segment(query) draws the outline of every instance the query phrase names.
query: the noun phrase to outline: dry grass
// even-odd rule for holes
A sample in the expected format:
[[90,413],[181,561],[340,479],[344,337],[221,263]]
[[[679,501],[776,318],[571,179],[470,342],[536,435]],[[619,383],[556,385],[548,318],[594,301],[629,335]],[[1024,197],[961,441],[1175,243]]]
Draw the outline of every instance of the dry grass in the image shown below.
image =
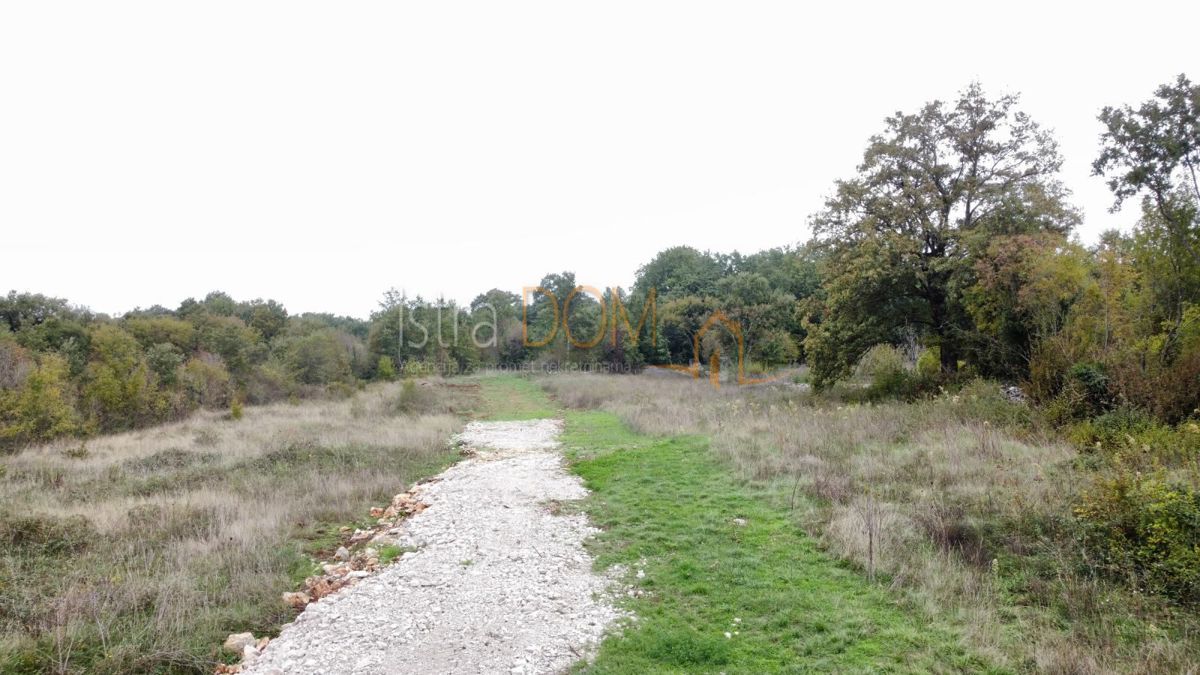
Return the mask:
[[291,616],[279,597],[312,569],[306,553],[329,545],[335,526],[363,519],[367,510],[448,461],[447,439],[461,424],[463,412],[476,404],[475,390],[426,381],[404,392],[400,385],[375,386],[350,398],[247,408],[239,422],[217,413],[203,413],[183,422],[90,440],[53,443],[4,458],[0,473],[0,607],[0,671],[115,672],[211,669],[223,636],[238,630],[269,631]]
[[762,386],[713,388],[704,382],[661,373],[638,376],[563,375],[543,378],[542,382],[564,405],[601,408],[617,413],[636,431],[655,435],[706,434],[731,469],[793,506],[796,519],[833,554],[856,563],[871,577],[877,573],[915,608],[962,624],[977,651],[1013,669],[1068,673],[1133,672],[1197,672],[1200,656],[1196,616],[1092,579],[1075,538],[1070,509],[1088,473],[1072,448],[1041,433],[1025,405],[1009,403],[997,387],[977,382],[957,394],[917,403],[847,404],[836,396],[817,396],[787,381]]

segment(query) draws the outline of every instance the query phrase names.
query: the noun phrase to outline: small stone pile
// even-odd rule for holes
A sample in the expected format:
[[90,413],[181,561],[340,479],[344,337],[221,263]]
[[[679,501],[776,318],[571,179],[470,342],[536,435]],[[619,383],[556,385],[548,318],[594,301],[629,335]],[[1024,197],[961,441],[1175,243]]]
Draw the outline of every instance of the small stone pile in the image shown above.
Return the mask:
[[370,515],[376,519],[376,526],[365,529],[340,528],[350,547],[368,544],[364,549],[352,553],[346,546],[339,547],[335,555],[335,562],[322,564],[322,574],[306,578],[304,591],[283,594],[284,602],[299,609],[365,577],[379,569],[378,548],[397,545],[402,531],[397,521],[426,509],[427,505],[416,497],[417,485],[412,490],[395,495],[387,508],[375,507],[370,508]]
[[[301,612],[307,605],[355,583],[380,569],[379,548],[398,545],[402,529],[398,523],[404,518],[424,510],[428,505],[418,498],[419,485],[414,485],[411,490],[395,495],[387,507],[371,507],[370,516],[377,519],[375,526],[366,529],[345,527],[340,528],[340,533],[347,545],[338,547],[333,561],[321,564],[321,573],[306,578],[303,591],[282,593],[282,602]],[[224,644],[224,649],[240,656],[241,662],[237,664],[219,664],[215,671],[219,675],[229,675],[241,672],[256,660],[270,640],[266,636],[258,639],[248,632],[229,635]],[[363,549],[352,552],[348,547],[364,545]]]
[[269,637],[255,638],[251,632],[230,634],[223,645],[225,650],[240,655],[242,663],[232,665],[222,664],[218,665],[215,672],[220,675],[240,673],[243,667],[248,665],[257,659],[270,641]]

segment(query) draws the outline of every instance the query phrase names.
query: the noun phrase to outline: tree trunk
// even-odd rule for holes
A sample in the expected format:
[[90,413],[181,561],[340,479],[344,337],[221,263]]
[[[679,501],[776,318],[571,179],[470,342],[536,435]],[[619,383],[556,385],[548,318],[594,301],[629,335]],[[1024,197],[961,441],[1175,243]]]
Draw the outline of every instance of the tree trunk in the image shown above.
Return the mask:
[[959,356],[957,344],[953,343],[949,338],[943,336],[939,350],[941,370],[943,374],[950,375],[957,373]]
[[937,337],[940,355],[940,365],[942,373],[946,375],[952,375],[956,373],[958,368],[959,351],[955,336],[950,335],[952,328],[949,321],[945,289],[940,286],[934,286],[929,289],[927,297],[930,305],[930,310],[934,333]]

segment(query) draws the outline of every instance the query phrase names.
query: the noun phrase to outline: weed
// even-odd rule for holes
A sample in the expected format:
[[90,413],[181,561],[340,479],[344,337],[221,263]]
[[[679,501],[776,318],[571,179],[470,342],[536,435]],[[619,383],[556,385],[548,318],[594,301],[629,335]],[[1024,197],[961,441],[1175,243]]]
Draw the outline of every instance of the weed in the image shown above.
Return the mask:
[[385,545],[378,550],[378,554],[379,560],[382,565],[386,565],[390,563],[401,556],[405,553],[405,549],[396,545]]
[[295,613],[279,599],[314,571],[311,553],[338,537],[337,526],[364,517],[369,508],[453,460],[444,443],[463,421],[445,410],[472,408],[476,391],[433,381],[421,387],[432,412],[395,417],[392,407],[401,385],[380,383],[350,398],[272,404],[253,408],[254,425],[229,425],[225,411],[203,412],[179,423],[89,439],[87,456],[67,457],[73,446],[65,442],[28,448],[4,459],[8,474],[0,489],[0,672],[176,673],[213,671],[225,635],[243,631],[271,635]]

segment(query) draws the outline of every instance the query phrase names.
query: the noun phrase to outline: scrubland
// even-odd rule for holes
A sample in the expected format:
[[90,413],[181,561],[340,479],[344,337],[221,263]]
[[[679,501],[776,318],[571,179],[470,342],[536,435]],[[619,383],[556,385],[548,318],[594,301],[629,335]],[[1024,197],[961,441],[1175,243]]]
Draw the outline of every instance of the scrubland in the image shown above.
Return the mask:
[[361,521],[369,508],[451,461],[448,439],[477,401],[477,386],[431,381],[373,385],[350,397],[247,407],[241,420],[227,413],[201,412],[182,422],[81,441],[76,438],[33,447],[0,459],[0,672],[202,672],[212,670],[225,635],[239,630],[270,633],[294,614],[279,598],[313,570],[312,557],[337,544],[339,527]]
[[1195,672],[1200,665],[1195,612],[1103,574],[1075,514],[1091,485],[1103,478],[1103,464],[1058,437],[1028,404],[1009,401],[999,386],[982,382],[916,402],[854,403],[864,397],[854,387],[819,395],[789,381],[760,386],[712,388],[707,382],[660,373],[634,377],[548,376],[540,381],[557,400],[571,408],[598,408],[615,413],[636,432],[656,436],[702,435],[711,439],[711,450],[733,474],[791,512],[794,521],[815,537],[827,554],[852,562],[867,580],[888,588],[911,610],[960,626],[973,650],[1004,669],[1070,673],[1131,672]]

